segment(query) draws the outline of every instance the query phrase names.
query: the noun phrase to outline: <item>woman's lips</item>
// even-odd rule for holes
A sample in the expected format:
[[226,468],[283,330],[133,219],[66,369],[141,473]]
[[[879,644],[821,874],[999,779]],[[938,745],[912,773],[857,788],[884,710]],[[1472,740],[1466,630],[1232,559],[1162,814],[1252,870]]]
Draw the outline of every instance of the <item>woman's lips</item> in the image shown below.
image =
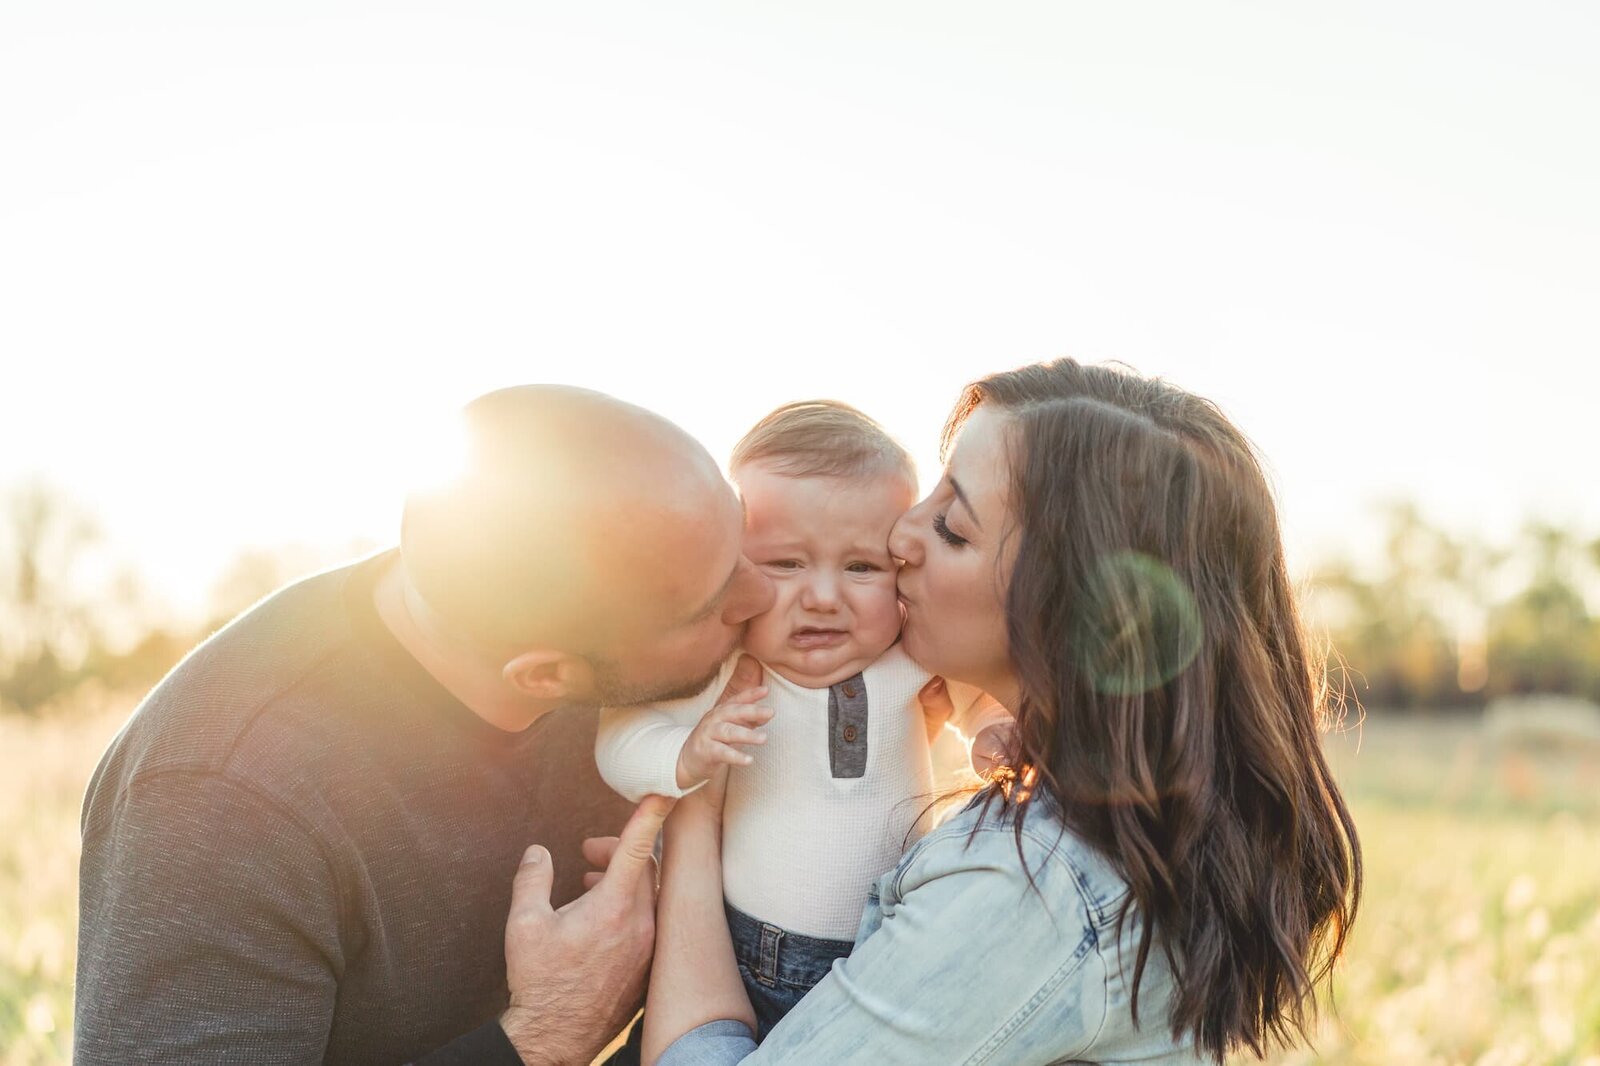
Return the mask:
[[789,638],[791,645],[804,649],[828,648],[843,644],[849,637],[848,631],[837,629],[825,629],[808,627],[794,631]]

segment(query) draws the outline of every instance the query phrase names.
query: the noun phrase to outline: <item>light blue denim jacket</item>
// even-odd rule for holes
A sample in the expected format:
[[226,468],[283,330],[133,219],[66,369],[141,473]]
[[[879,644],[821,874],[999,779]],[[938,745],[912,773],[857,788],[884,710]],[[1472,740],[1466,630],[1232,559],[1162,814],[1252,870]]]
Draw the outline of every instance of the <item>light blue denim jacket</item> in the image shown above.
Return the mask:
[[759,1049],[743,1023],[719,1020],[696,1028],[676,1041],[659,1060],[660,1066],[705,1066],[730,1063],[1039,1064],[1073,1062],[1179,1064],[1203,1063],[1190,1038],[1174,1041],[1167,1022],[1174,982],[1163,953],[1153,946],[1140,987],[1138,1027],[1133,1023],[1131,980],[1141,923],[1131,912],[1118,938],[1115,917],[1129,887],[1103,856],[1063,827],[1043,795],[1024,819],[1022,843],[1038,892],[1033,891],[1018,856],[1011,813],[1000,814],[998,801],[982,819],[978,799],[909,849],[895,869],[880,878],[867,905],[853,950],[775,1027]]

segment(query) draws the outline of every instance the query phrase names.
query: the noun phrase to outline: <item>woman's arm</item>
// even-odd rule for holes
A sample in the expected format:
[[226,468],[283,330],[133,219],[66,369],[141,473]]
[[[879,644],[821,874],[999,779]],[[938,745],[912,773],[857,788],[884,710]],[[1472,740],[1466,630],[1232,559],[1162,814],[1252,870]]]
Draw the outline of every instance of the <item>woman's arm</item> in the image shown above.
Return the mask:
[[[664,1049],[684,1033],[712,1020],[731,1019],[747,1024],[752,1034],[755,1030],[754,1012],[739,976],[724,908],[721,869],[721,820],[729,770],[725,766],[702,787],[679,802],[663,828],[661,881],[656,910],[656,946],[646,1004],[641,1058],[647,1065],[655,1062]],[[764,670],[754,657],[739,655],[717,702],[763,695]]]
[[[672,1024],[650,1031],[650,1015],[658,1009],[656,972],[646,1010],[647,1063],[662,1054],[661,1066],[722,1066],[776,1063],[863,1062],[918,1065],[934,1062],[1052,1062],[1089,1052],[1106,1019],[1108,971],[1086,903],[1072,871],[1038,847],[1031,858],[1039,892],[1028,885],[1009,829],[982,831],[968,849],[965,831],[923,842],[883,900],[881,922],[771,1032],[759,1048],[725,1019],[750,1017],[731,1009],[733,998],[744,999],[725,930],[719,936],[715,969],[709,959],[697,971],[681,964],[690,957],[690,945],[679,945],[671,952],[680,965],[669,979],[681,996],[694,997],[697,988],[706,988],[707,1009],[674,1008]],[[668,926],[681,921],[680,902],[659,920]],[[662,1043],[673,1032],[688,1033],[675,1046]],[[711,933],[707,915],[700,935]]]
[[753,1010],[738,972],[723,902],[720,862],[721,799],[727,777],[724,770],[703,789],[680,801],[664,827],[661,887],[657,904],[657,940],[645,1010],[642,1060],[648,1066],[678,1037],[706,1023],[721,1019],[742,1021],[753,1034],[756,1024]]

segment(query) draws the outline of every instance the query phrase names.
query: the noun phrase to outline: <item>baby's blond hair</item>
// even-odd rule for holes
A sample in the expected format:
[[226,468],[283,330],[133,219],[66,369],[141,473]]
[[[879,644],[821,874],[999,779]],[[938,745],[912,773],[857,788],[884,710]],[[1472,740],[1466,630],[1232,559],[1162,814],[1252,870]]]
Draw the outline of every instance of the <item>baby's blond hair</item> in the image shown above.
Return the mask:
[[916,487],[915,465],[909,453],[876,421],[848,404],[832,400],[808,400],[782,405],[764,417],[734,446],[729,469],[736,476],[741,466],[758,461],[770,464],[778,474],[794,477],[854,477],[872,473],[901,473]]

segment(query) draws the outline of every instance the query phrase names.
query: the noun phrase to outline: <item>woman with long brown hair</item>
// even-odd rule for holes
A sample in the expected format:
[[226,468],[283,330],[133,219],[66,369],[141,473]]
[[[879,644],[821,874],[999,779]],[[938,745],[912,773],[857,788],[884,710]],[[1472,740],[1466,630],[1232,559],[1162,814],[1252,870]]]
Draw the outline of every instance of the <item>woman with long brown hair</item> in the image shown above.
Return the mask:
[[721,905],[717,788],[682,799],[668,822],[645,1038],[645,1060],[667,1063],[778,1062],[1197,1062],[1301,1040],[1316,1011],[1315,994],[1343,946],[1360,897],[1361,863],[1355,828],[1318,745],[1327,713],[1320,664],[1299,625],[1272,497],[1249,443],[1213,405],[1165,382],[1064,360],[994,375],[967,387],[944,430],[945,478],[894,529],[908,653],[930,671],[986,689],[1017,721],[1009,767],[954,816],[915,844],[869,898],[855,948],[757,1048]]

